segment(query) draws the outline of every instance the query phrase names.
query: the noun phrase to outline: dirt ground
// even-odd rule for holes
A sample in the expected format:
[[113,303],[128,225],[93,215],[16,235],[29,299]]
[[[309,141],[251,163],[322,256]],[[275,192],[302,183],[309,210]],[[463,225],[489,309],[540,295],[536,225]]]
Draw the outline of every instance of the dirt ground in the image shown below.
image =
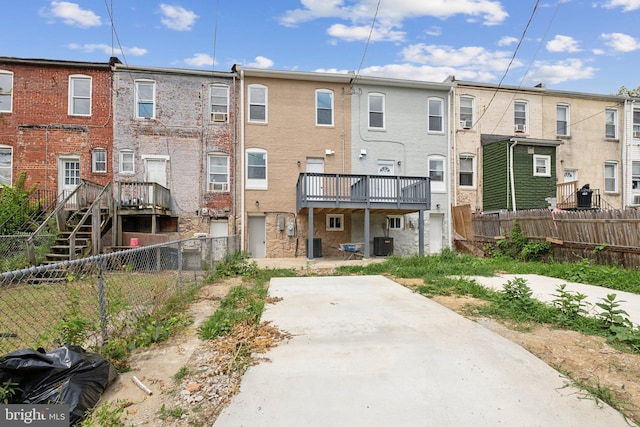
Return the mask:
[[[232,368],[242,346],[248,344],[267,354],[254,358],[254,363],[268,362],[268,349],[288,337],[266,323],[250,330],[241,330],[226,338],[204,342],[197,337],[196,327],[213,313],[230,288],[240,283],[240,279],[231,279],[223,283],[206,286],[200,292],[199,299],[190,307],[195,322],[192,327],[161,345],[135,352],[131,359],[131,371],[121,374],[118,379],[108,390],[99,404],[107,402],[124,408],[127,426],[211,426],[219,414],[240,387],[241,373]],[[433,300],[471,319],[522,346],[564,375],[595,388],[608,389],[630,420],[640,421],[640,356],[623,353],[610,347],[603,338],[586,336],[576,332],[561,330],[535,324],[527,329],[475,316],[471,307],[484,302],[469,297],[437,296]],[[394,279],[409,288],[423,283],[418,279]],[[151,391],[150,396],[133,382],[134,375]],[[173,379],[179,371],[185,373],[180,380]]]

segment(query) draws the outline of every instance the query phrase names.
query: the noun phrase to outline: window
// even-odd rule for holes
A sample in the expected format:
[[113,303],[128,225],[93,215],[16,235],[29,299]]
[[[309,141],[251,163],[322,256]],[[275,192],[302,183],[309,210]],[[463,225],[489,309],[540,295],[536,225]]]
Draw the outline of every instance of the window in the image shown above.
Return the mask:
[[556,136],[569,136],[569,105],[557,104],[556,125]]
[[0,184],[3,184],[7,186],[12,186],[12,147],[0,146]]
[[459,170],[459,185],[465,187],[475,187],[475,156],[466,154],[460,155]]
[[12,104],[13,82],[13,73],[11,72],[0,70],[0,112],[12,112]]
[[635,190],[640,190],[640,161],[636,161],[632,162],[632,189]]
[[250,122],[257,122],[266,123],[268,118],[267,111],[268,92],[267,87],[260,85],[250,85],[248,88],[249,107],[248,120]]
[[634,109],[633,112],[633,137],[636,138],[640,138],[640,109]]
[[136,118],[155,118],[155,81],[135,81],[136,99]]
[[248,149],[246,154],[247,172],[246,188],[251,189],[267,189],[267,151],[260,149]]
[[618,174],[618,166],[617,162],[605,162],[604,167],[605,192],[612,193],[617,192],[618,190],[617,178]]
[[210,122],[227,122],[228,118],[228,108],[229,90],[228,86],[218,85],[210,85]]
[[470,97],[460,97],[460,110],[459,114],[460,118],[460,127],[464,129],[471,129],[473,125],[474,99]]
[[533,155],[533,176],[551,177],[551,156],[547,155]]
[[344,214],[328,214],[326,217],[326,231],[344,231]]
[[92,171],[95,173],[107,173],[107,153],[105,149],[94,149],[92,152]]
[[229,155],[213,154],[208,156],[208,172],[207,191],[214,192],[225,192],[229,191]]
[[516,132],[526,132],[527,128],[527,103],[523,101],[514,101],[514,123]]
[[328,90],[322,90],[316,90],[316,125],[333,126],[333,92]]
[[433,132],[443,132],[443,100],[436,98],[429,98],[428,101],[428,131]]
[[605,137],[609,139],[617,139],[617,109],[607,108],[605,111]]
[[430,156],[428,160],[429,175],[431,182],[431,188],[432,192],[444,192],[446,188],[445,185],[445,162],[443,156]]
[[371,93],[368,98],[369,106],[369,128],[385,129],[384,117],[385,101],[385,97],[383,94],[379,94]]
[[391,230],[399,230],[403,228],[403,216],[398,216],[394,215],[392,216],[388,216],[387,218],[388,228]]
[[91,104],[92,78],[88,76],[75,75],[69,77],[69,90],[68,113],[70,115],[91,116]]
[[129,174],[134,174],[134,152],[131,150],[120,150],[120,173]]

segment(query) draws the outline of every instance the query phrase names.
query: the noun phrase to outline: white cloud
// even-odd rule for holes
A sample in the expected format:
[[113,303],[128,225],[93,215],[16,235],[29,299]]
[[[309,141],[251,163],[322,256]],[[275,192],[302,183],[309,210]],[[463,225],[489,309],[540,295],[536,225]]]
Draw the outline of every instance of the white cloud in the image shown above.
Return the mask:
[[264,69],[271,68],[274,64],[274,62],[270,59],[263,56],[256,56],[253,62],[245,63],[244,66],[248,68],[257,68]]
[[[113,55],[117,56],[122,53],[119,48],[112,49],[111,45],[103,44],[82,44],[72,43],[68,45],[68,48],[74,50],[79,50],[88,53],[92,53],[95,51],[102,51],[106,55]],[[147,49],[134,47],[130,48],[125,47],[124,46],[122,50],[125,55],[138,56],[143,56],[148,52]]]
[[519,39],[515,37],[507,36],[503,36],[498,42],[498,46],[509,46],[517,43]]
[[192,56],[194,57],[184,59],[184,63],[191,66],[198,67],[212,66],[216,64],[213,57],[207,54],[203,53],[197,53]]
[[623,12],[627,12],[635,10],[640,9],[640,0],[607,0],[602,6],[606,8],[611,8],[622,7]]
[[161,20],[162,24],[171,29],[179,31],[190,31],[195,23],[198,16],[192,11],[187,10],[180,6],[173,6],[162,3],[160,6],[163,17]]
[[[435,45],[417,44],[406,47],[402,50],[401,54],[404,60],[413,63],[448,67],[454,67],[465,70],[471,70],[476,69],[491,72],[498,72],[506,70],[508,65],[511,60],[512,53],[504,51],[490,51],[483,47],[475,46],[464,47],[456,49],[449,46]],[[515,60],[510,68],[518,67],[522,65],[521,61]]]
[[533,65],[532,69],[527,76],[527,80],[538,82],[543,82],[551,84],[558,84],[567,81],[593,78],[598,69],[594,67],[588,66],[580,59],[569,59],[561,61],[555,62],[540,61],[536,61]]
[[592,51],[593,55],[602,55],[606,54],[606,51],[602,49],[596,48],[592,49]]
[[636,50],[640,48],[640,44],[637,39],[636,39],[631,36],[621,33],[602,33],[601,36],[607,46],[619,52],[630,52]]
[[[499,1],[495,0],[396,0],[392,2],[382,2],[375,21],[383,28],[388,28],[386,32],[380,34],[389,36],[389,41],[397,41],[401,32],[390,30],[401,28],[403,23],[407,19],[414,19],[424,17],[435,17],[443,20],[459,15],[467,16],[475,20],[481,21],[485,25],[497,25],[501,23],[509,16]],[[369,0],[357,0],[347,3],[343,0],[301,0],[304,8],[289,10],[280,18],[279,23],[285,26],[293,26],[316,19],[327,18],[349,21],[352,25],[335,28],[337,24],[332,25],[333,31],[338,34],[333,37],[338,37],[342,34],[349,40],[353,40],[355,32],[361,33],[361,27],[370,26],[376,10],[377,2]],[[351,31],[345,30],[352,27]]]
[[39,13],[43,16],[52,19],[52,22],[60,20],[67,25],[83,28],[102,26],[101,18],[92,11],[87,9],[81,9],[78,4],[64,1],[52,1],[50,9],[42,9]]
[[[468,69],[461,69],[454,67],[437,67],[425,65],[406,64],[391,64],[387,65],[366,67],[360,70],[361,75],[410,80],[421,80],[433,82],[443,82],[450,76],[454,75],[458,80],[479,81],[491,81],[496,79],[496,76],[492,73],[480,70]],[[316,72],[337,73],[348,73],[348,70],[326,69],[317,69]]]
[[556,35],[553,39],[546,43],[546,47],[549,52],[564,52],[573,53],[581,51],[578,43],[573,37],[562,35]]
[[442,35],[442,28],[438,26],[432,26],[430,30],[426,30],[426,34],[430,35],[431,36],[438,36]]
[[406,33],[398,31],[393,31],[389,28],[377,27],[372,32],[370,26],[346,26],[342,24],[334,24],[326,31],[330,36],[347,41],[365,41],[369,39],[369,35],[371,34],[371,41],[403,41]]

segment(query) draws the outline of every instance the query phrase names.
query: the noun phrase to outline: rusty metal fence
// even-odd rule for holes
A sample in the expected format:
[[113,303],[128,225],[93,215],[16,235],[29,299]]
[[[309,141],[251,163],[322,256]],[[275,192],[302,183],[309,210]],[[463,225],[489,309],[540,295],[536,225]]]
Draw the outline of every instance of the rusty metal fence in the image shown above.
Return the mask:
[[0,273],[0,355],[22,348],[43,348],[48,351],[71,339],[80,340],[85,347],[99,347],[110,338],[135,332],[136,325],[141,318],[152,314],[159,309],[172,297],[188,287],[202,284],[208,270],[213,270],[216,264],[238,249],[238,236],[222,237],[202,237],[124,250],[77,260]]

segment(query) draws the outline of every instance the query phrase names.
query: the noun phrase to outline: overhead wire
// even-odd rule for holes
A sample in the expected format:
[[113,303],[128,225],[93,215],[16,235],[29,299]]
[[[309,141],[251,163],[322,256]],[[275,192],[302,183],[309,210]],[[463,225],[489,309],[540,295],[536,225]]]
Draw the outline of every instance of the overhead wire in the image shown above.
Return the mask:
[[370,44],[375,26],[375,25],[379,11],[381,0],[378,0],[377,4],[370,29],[369,33],[361,59],[360,63],[356,72],[354,80],[358,78],[361,70],[363,66],[366,56],[369,44]]

